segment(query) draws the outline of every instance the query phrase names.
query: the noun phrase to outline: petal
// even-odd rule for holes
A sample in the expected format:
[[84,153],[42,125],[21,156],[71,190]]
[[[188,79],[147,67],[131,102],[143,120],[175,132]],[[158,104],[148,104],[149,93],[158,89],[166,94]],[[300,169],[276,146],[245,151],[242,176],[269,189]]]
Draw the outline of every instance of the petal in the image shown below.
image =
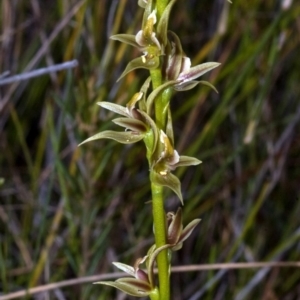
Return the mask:
[[118,125],[127,129],[129,129],[135,132],[144,133],[147,131],[147,127],[142,121],[134,119],[126,118],[117,118],[113,120],[112,121],[112,122]]
[[168,171],[166,173],[162,174],[159,173],[154,170],[150,173],[152,183],[153,182],[158,185],[165,186],[171,189],[172,190],[176,193],[180,200],[182,205],[183,205],[183,200],[181,192],[181,184],[179,180],[176,176],[172,174]]
[[177,152],[178,151],[175,151],[168,137],[163,131],[164,130],[160,130],[160,140],[164,147],[164,149],[162,153],[162,158],[166,158],[167,160],[171,162],[174,160],[174,163],[177,163],[179,160],[179,156]]
[[142,111],[146,111],[146,97],[151,81],[151,76],[149,76],[144,83],[140,90],[140,92],[144,93],[142,98],[139,102],[139,107]]
[[191,66],[191,61],[189,57],[183,56],[182,59],[182,64],[180,72],[181,73],[185,72],[190,70]]
[[157,68],[159,65],[159,57],[156,56],[152,58],[142,57],[140,57],[136,58],[129,62],[123,73],[121,75],[117,81],[118,81],[121,79],[130,72],[138,68],[142,68],[150,70],[153,69]]
[[195,79],[220,65],[220,63],[214,62],[207,62],[209,63],[204,63],[193,67],[188,70],[183,72],[179,74],[178,80],[181,81],[185,82],[187,81],[191,81],[194,79]]
[[[165,69],[165,76],[167,80],[172,80],[177,79],[179,75],[182,70],[184,59],[183,55],[184,55],[179,37],[173,32],[169,30],[169,34],[171,39],[171,45],[169,45],[166,51],[166,52],[170,52],[167,56],[167,61]],[[189,65],[188,70],[190,67]]]
[[147,4],[148,1],[146,0],[138,0],[138,5],[143,8],[145,8]]
[[110,39],[119,41],[126,44],[130,45],[137,48],[141,49],[140,45],[136,42],[136,37],[135,35],[125,34],[118,34],[110,37]]
[[168,228],[168,243],[173,245],[177,244],[178,241],[181,235],[182,227],[182,213],[181,208],[178,208],[178,209],[170,224]]
[[177,164],[180,160],[180,157],[177,151],[175,150],[174,149],[173,154],[171,157],[167,157],[166,159],[167,163],[171,170],[174,170],[175,169]]
[[140,269],[137,269],[136,272],[135,276],[137,280],[138,279],[146,282],[149,282],[148,275],[146,272]]
[[120,105],[114,103],[108,102],[104,102],[104,101],[102,102],[98,102],[97,104],[102,107],[109,110],[121,115],[128,117],[129,116],[127,111],[126,107],[124,107]]
[[108,130],[99,133],[87,139],[78,145],[80,146],[85,143],[96,140],[101,139],[112,139],[118,141],[119,143],[126,144],[130,144],[135,143],[143,139],[145,135],[141,134],[133,133],[132,131],[124,132],[120,132]]
[[147,1],[148,3],[146,5],[143,17],[142,26],[143,29],[146,25],[148,18],[151,13],[153,9],[152,8],[152,4],[153,0],[149,0]]
[[145,38],[142,30],[141,30],[136,34],[135,39],[136,43],[140,46],[145,47],[147,46],[147,42]]
[[143,94],[142,92],[139,92],[135,93],[131,99],[126,105],[126,107],[130,110],[132,110],[135,106],[135,104],[143,98]]

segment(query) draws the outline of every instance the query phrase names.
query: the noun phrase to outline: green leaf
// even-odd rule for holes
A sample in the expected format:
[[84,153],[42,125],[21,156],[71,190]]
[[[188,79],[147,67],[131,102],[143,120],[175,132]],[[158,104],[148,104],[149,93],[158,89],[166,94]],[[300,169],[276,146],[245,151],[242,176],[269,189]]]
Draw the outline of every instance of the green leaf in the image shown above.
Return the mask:
[[128,74],[130,72],[138,68],[142,68],[150,70],[155,69],[159,66],[160,60],[159,62],[159,57],[156,56],[150,59],[143,56],[141,57],[136,58],[129,62],[124,71],[118,79],[117,81],[118,81]]
[[138,133],[134,133],[130,131],[126,132],[120,132],[108,130],[99,133],[87,139],[78,145],[80,146],[85,143],[96,140],[101,139],[112,139],[118,141],[119,143],[126,144],[130,144],[135,143],[143,139],[145,135]]
[[156,184],[159,185],[168,187],[176,193],[180,200],[182,205],[183,205],[183,200],[181,190],[181,184],[179,180],[176,176],[169,172],[168,172],[165,174],[160,174],[157,172],[153,170],[150,174],[151,181]]
[[147,128],[145,124],[141,121],[136,119],[128,118],[117,118],[113,120],[112,121],[112,122],[118,125],[127,129],[129,129],[135,132],[145,133],[147,130]]
[[123,43],[130,45],[137,48],[141,48],[139,44],[136,42],[135,35],[125,34],[118,34],[110,37],[110,39],[122,42]]
[[202,75],[219,66],[220,64],[221,63],[213,62],[207,62],[209,63],[204,63],[190,68],[190,69],[179,74],[179,76],[177,79],[180,81],[186,82],[187,81],[192,81],[192,80],[197,78]]
[[124,107],[120,105],[114,103],[108,102],[102,101],[104,102],[98,102],[97,104],[102,107],[109,110],[121,115],[126,116],[128,117],[129,115],[127,111],[126,107]]

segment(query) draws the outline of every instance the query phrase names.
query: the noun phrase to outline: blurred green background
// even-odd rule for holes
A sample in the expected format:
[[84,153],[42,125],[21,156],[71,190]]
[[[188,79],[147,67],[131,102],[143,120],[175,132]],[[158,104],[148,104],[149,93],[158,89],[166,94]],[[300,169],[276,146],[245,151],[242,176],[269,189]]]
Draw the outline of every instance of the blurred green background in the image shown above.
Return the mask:
[[[0,87],[0,299],[15,291],[74,278],[113,272],[112,260],[131,264],[146,251],[153,241],[150,199],[148,168],[142,143],[127,147],[108,140],[90,143],[78,148],[79,143],[95,133],[114,126],[110,121],[114,115],[95,105],[99,101],[110,101],[122,104],[128,101],[149,74],[144,70],[137,70],[116,83],[127,62],[140,54],[134,49],[108,39],[113,33],[135,33],[140,29],[142,10],[137,5],[137,0],[64,1],[0,0],[0,75],[6,71],[16,74],[75,59],[80,63],[77,68]],[[176,149],[182,154],[195,156],[204,162],[198,167],[177,170],[181,179],[184,199],[184,223],[200,217],[202,221],[181,250],[173,255],[174,265],[202,264],[224,262],[283,261],[300,261],[300,136],[299,131],[300,107],[300,1],[277,0],[253,1],[233,0],[232,6],[224,0],[178,0],[174,8],[169,26],[181,39],[186,55],[192,58],[193,64],[210,61],[222,62],[221,66],[205,77],[217,87],[219,94],[203,86],[175,95],[171,105],[174,115]],[[215,299],[241,299],[287,300],[300,299],[300,268],[255,269],[204,271],[174,274],[172,278],[173,300]],[[110,288],[84,283],[55,289],[25,299],[132,299]],[[166,191],[166,209],[175,211],[179,202],[173,193]]]

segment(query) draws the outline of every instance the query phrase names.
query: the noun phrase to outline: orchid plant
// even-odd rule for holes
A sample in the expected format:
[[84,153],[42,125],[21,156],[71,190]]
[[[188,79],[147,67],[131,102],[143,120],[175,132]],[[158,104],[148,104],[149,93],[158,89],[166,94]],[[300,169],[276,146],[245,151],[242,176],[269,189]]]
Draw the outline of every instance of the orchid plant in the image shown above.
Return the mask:
[[[215,87],[206,81],[198,81],[197,78],[220,65],[216,62],[209,62],[191,67],[191,60],[184,54],[179,37],[173,32],[168,30],[170,12],[176,0],[138,0],[138,4],[144,11],[141,29],[136,35],[122,34],[113,35],[111,39],[136,47],[143,55],[130,61],[118,80],[120,80],[130,72],[136,69],[140,68],[149,70],[150,74],[140,89],[125,106],[107,102],[101,102],[97,104],[121,116],[113,120],[114,123],[124,128],[122,132],[109,130],[101,132],[87,139],[81,144],[100,139],[112,139],[123,144],[130,144],[143,141],[146,148],[146,155],[149,165],[152,196],[152,203],[155,243],[144,257],[140,258],[131,266],[118,262],[112,263],[118,268],[131,276],[118,279],[114,282],[97,282],[97,283],[114,287],[130,295],[141,297],[149,296],[153,300],[169,300],[171,295],[170,278],[170,252],[179,250],[201,219],[195,219],[184,228],[182,224],[182,209],[178,208],[177,212],[165,212],[164,207],[163,187],[171,189],[178,197],[182,206],[183,203],[180,180],[172,172],[179,166],[194,166],[202,163],[197,158],[181,155],[175,150],[171,110],[169,105],[173,92],[190,90],[199,84],[207,85],[216,91]],[[154,277],[154,269],[155,264],[158,270],[158,281]],[[141,265],[145,265],[145,269],[141,269]]]

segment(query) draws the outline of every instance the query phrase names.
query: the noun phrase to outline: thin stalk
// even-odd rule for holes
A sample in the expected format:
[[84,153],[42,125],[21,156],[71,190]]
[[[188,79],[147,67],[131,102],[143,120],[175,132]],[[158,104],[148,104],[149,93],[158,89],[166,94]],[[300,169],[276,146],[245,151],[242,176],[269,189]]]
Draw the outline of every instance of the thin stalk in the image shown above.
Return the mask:
[[[154,225],[155,243],[157,248],[166,245],[166,220],[164,208],[163,193],[163,187],[155,184],[151,182],[152,198],[152,209],[153,213]],[[157,262],[159,285],[159,294],[161,300],[170,300],[170,287],[169,272],[170,268],[167,250],[163,250],[158,254],[157,258]]]

